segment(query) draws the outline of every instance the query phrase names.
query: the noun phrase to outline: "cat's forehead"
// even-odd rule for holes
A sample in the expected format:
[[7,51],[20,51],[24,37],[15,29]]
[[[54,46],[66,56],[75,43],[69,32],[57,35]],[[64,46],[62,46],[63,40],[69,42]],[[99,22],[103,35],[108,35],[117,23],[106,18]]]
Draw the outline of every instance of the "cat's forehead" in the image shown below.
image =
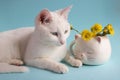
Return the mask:
[[64,24],[66,20],[60,15],[55,12],[51,12],[51,14],[53,22],[56,22],[54,23],[59,22],[59,23],[64,22]]
[[63,30],[64,30],[68,28],[69,24],[67,21],[68,20],[66,20],[61,16],[56,13],[51,12],[53,13],[51,13],[52,17],[52,22],[51,22],[49,27],[51,31],[55,31],[60,30],[58,31]]

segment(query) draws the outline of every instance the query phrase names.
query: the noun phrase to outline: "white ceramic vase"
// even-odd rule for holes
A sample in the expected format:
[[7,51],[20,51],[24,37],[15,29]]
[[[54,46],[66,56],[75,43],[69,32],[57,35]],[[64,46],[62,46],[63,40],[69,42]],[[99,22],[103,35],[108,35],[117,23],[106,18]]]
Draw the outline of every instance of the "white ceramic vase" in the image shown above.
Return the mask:
[[81,38],[81,35],[77,34],[76,36],[75,34],[75,39],[70,45],[70,51],[74,56],[75,58],[79,59],[84,63],[82,64],[93,65],[98,65],[103,64],[108,61],[111,55],[111,47],[110,42],[107,36],[104,36],[100,37],[102,36],[97,36],[97,37],[90,39],[92,40],[86,41]]

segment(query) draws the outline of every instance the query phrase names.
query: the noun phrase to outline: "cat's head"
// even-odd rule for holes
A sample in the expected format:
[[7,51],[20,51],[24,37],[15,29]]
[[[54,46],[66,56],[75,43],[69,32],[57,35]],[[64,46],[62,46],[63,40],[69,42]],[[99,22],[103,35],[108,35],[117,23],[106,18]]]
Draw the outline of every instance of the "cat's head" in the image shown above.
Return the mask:
[[68,22],[67,17],[68,19],[68,14],[71,8],[71,6],[68,7],[64,9],[62,9],[52,12],[48,11],[50,10],[44,9],[37,15],[35,22],[36,27],[35,29],[43,35],[44,35],[44,38],[43,39],[51,44],[56,45],[62,45],[66,43],[66,39],[67,39],[70,33],[70,24]]

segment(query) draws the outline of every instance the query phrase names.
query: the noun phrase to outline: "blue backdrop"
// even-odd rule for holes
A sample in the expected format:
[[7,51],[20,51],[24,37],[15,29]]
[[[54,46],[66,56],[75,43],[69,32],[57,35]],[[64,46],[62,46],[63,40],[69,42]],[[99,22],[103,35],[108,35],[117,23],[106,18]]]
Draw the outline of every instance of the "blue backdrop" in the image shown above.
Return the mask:
[[[120,26],[120,0],[0,0],[0,31],[3,31],[17,28],[21,27],[25,27],[34,26],[34,19],[37,14],[44,8],[47,8],[52,11],[69,6],[69,5],[73,5],[73,7],[69,15],[69,22],[73,24],[75,28],[79,29],[81,31],[86,28],[87,29],[88,29],[95,23],[99,23],[103,25],[104,26],[109,23],[111,23],[113,26],[115,30],[115,35],[111,37],[110,38],[111,43],[112,47],[112,54],[111,58],[109,62],[103,65],[99,66],[85,66],[78,68],[74,68],[70,66],[68,66],[69,68],[69,72],[66,74],[58,74],[51,72],[34,68],[29,67],[30,69],[30,71],[26,73],[20,73],[4,74],[0,74],[0,80],[49,80],[47,79],[52,80],[120,80],[120,52],[119,54],[120,48],[120,44],[117,42],[120,41],[120,30],[119,32]],[[70,43],[74,38],[74,35],[77,34],[73,31],[71,31],[71,34],[69,38],[68,39],[68,47]]]

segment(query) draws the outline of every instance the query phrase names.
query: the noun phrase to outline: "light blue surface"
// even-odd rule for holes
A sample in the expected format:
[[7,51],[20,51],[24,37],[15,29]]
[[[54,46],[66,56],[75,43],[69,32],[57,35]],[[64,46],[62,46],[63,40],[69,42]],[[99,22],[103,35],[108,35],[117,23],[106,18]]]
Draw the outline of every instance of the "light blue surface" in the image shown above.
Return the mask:
[[[21,27],[32,26],[34,25],[34,19],[37,14],[44,8],[47,8],[52,11],[61,8],[63,8],[72,4],[73,6],[69,16],[69,22],[73,24],[75,27],[81,31],[84,29],[88,29],[95,23],[100,23],[104,26],[109,23],[113,24],[113,25],[115,29],[115,36],[111,37],[110,37],[112,48],[112,54],[111,58],[109,62],[103,65],[99,66],[84,66],[79,68],[75,68],[68,66],[69,68],[69,72],[66,74],[58,74],[51,72],[34,68],[30,68],[30,72],[24,73],[20,73],[4,74],[0,74],[0,80],[120,80],[120,43],[119,45],[120,37],[120,0],[0,0],[0,31],[4,31],[6,30],[13,29]],[[70,36],[68,40],[68,45],[74,38],[75,32],[72,31]]]

